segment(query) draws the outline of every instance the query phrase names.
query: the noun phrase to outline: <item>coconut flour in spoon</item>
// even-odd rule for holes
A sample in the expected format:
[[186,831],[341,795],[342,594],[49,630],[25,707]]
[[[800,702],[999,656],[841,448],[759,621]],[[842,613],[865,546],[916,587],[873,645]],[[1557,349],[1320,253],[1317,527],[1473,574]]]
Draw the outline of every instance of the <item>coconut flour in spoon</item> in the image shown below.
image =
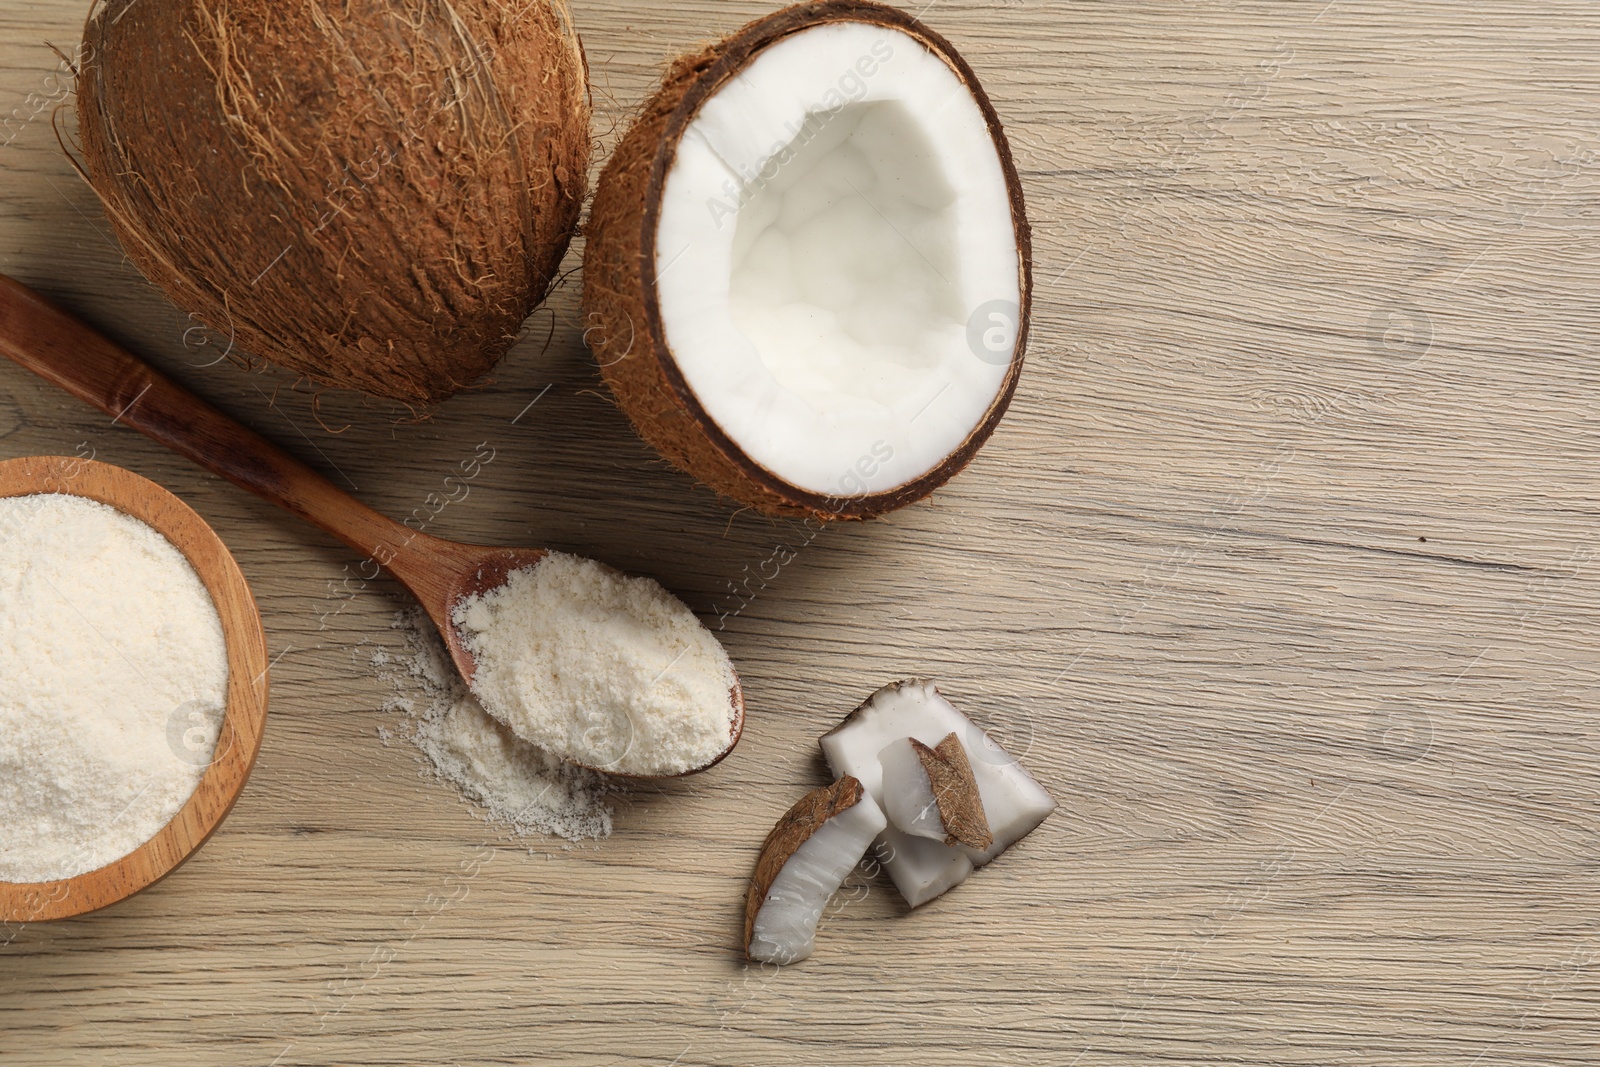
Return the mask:
[[44,494],[0,499],[0,881],[35,883],[77,876],[124,857],[159,832],[188,801],[211,760],[226,701],[227,655],[220,617],[200,578],[180,551],[151,527],[107,505],[67,495]]
[[472,690],[486,710],[525,741],[555,755],[595,769],[630,775],[673,775],[705,767],[729,747],[734,719],[732,693],[737,680],[725,650],[687,607],[653,580],[623,575],[592,560],[551,552],[535,566],[513,572],[503,585],[457,604],[452,620],[477,665]]

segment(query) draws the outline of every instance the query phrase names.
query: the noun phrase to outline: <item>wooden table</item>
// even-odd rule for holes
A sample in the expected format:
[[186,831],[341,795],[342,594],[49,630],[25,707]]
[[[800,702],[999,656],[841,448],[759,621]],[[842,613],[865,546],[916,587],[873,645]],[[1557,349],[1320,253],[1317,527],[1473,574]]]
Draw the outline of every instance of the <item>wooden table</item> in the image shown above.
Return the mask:
[[[933,0],[924,17],[963,48],[1009,126],[1036,226],[1037,335],[1013,413],[971,469],[933,499],[877,523],[824,530],[726,626],[725,639],[748,684],[751,724],[737,756],[707,776],[623,798],[612,838],[579,846],[510,839],[420,770],[411,747],[379,738],[399,717],[370,664],[403,601],[389,582],[344,586],[352,553],[9,366],[0,366],[0,456],[83,451],[154,478],[196,506],[235,551],[261,602],[274,658],[272,719],[256,776],[220,835],[167,883],[101,915],[0,936],[0,1060],[9,1065],[916,1065],[1562,1065],[1600,1062],[1600,720],[1597,709],[1600,272],[1600,12],[1590,0],[1023,1]],[[722,504],[652,457],[609,403],[580,341],[575,280],[559,290],[491,384],[416,424],[385,403],[298,391],[284,374],[237,370],[127,264],[49,129],[54,44],[71,52],[86,5],[62,0],[0,2],[0,103],[20,108],[0,154],[0,263],[393,515],[409,514],[482,442],[496,458],[431,528],[462,539],[559,546],[657,577],[709,617],[738,603],[729,588],[808,532]],[[794,798],[823,779],[813,739],[879,683],[925,673],[1020,750],[1063,807],[1023,845],[948,897],[911,914],[878,882],[827,918],[814,960],[780,974],[746,966],[735,951],[743,888],[763,834]],[[589,1],[578,6],[609,148],[669,57],[770,8],[748,0]]]

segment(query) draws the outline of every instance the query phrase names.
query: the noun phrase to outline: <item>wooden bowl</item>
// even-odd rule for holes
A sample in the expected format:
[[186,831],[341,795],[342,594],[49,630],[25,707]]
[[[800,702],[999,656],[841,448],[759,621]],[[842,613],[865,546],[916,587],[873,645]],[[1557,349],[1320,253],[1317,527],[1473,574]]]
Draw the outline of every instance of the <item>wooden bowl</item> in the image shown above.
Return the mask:
[[85,914],[125,899],[164,878],[196,851],[223,821],[243,788],[258,754],[267,708],[268,689],[266,641],[255,600],[231,554],[207,523],[175,496],[158,485],[128,471],[91,460],[61,457],[36,457],[0,462],[0,498],[45,493],[65,493],[105,503],[147,524],[166,537],[192,564],[218,610],[226,642],[228,666],[227,705],[214,756],[193,795],[163,829],[127,856],[93,871],[60,881],[18,884],[0,881],[0,921],[11,923],[54,920]]

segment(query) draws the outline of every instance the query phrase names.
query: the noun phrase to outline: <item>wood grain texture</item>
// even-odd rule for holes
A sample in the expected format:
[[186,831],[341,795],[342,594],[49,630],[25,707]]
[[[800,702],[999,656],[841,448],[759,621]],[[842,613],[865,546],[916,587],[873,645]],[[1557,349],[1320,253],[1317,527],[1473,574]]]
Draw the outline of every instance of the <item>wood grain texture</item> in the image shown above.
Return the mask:
[[[731,1065],[1228,1064],[1333,1067],[1551,1067],[1600,1061],[1600,724],[1597,720],[1596,397],[1600,14],[1589,1],[1021,2],[938,0],[924,11],[982,76],[1017,153],[1037,241],[1034,346],[1010,415],[970,469],[928,501],[874,524],[817,528],[736,514],[654,459],[607,400],[582,343],[574,278],[536,316],[492,384],[454,399],[429,423],[345,394],[313,398],[276,373],[243,373],[136,275],[49,132],[50,76],[81,30],[81,2],[0,0],[0,97],[16,108],[0,149],[0,269],[35,286],[385,513],[458,540],[560,547],[659,578],[720,626],[747,688],[748,729],[736,756],[706,776],[632,793],[609,840],[572,848],[507,842],[376,733],[397,719],[369,664],[402,600],[389,582],[362,580],[351,553],[15,368],[0,365],[0,457],[88,450],[175,490],[220,532],[255,587],[275,659],[273,716],[255,775],[229,821],[200,854],[159,888],[91,918],[0,932],[0,1059],[9,1064]],[[859,879],[824,920],[813,960],[778,974],[739,960],[740,901],[761,840],[780,814],[822,778],[814,738],[882,682],[925,674],[1017,751],[1063,807],[1024,843],[943,899],[908,915],[885,884]],[[576,11],[595,79],[602,141],[611,147],[670,57],[771,8],[744,0],[591,0]],[[429,497],[481,447],[494,457],[447,508]]]

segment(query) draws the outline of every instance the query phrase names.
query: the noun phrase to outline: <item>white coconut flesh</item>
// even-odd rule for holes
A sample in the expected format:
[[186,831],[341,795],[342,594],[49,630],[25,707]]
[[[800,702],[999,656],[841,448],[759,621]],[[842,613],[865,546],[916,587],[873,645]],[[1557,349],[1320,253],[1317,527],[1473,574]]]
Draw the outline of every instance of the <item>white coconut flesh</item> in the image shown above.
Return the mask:
[[875,853],[908,905],[914,908],[933,900],[963,882],[974,871],[974,863],[958,848],[951,848],[938,841],[912,835],[890,826],[882,833],[874,844]]
[[947,832],[930,779],[921,760],[913,748],[909,737],[902,737],[886,746],[879,755],[883,784],[883,809],[891,825],[907,834],[944,842]]
[[816,931],[826,905],[887,824],[884,814],[870,796],[864,794],[854,806],[828,819],[791,855],[773,881],[755,919],[748,954],[754,960],[787,965],[805,959],[812,953]]
[[908,903],[915,907],[961,882],[975,865],[985,865],[1038,826],[1057,804],[1015,758],[945,699],[931,682],[909,681],[880,689],[849,721],[819,741],[826,761],[835,776],[851,775],[859,779],[866,793],[882,804],[886,803],[885,775],[880,755],[891,742],[913,737],[931,748],[955,731],[968,756],[994,842],[986,851],[961,845],[949,846],[891,828],[878,841],[879,856]]
[[702,409],[748,458],[793,487],[830,497],[847,498],[885,493],[933,471],[981,425],[1006,383],[1016,343],[1021,298],[1018,243],[1006,178],[995,143],[973,94],[945,61],[900,30],[849,22],[818,25],[766,48],[707,100],[684,132],[663,188],[655,250],[657,297],[666,346]]

